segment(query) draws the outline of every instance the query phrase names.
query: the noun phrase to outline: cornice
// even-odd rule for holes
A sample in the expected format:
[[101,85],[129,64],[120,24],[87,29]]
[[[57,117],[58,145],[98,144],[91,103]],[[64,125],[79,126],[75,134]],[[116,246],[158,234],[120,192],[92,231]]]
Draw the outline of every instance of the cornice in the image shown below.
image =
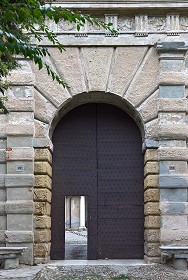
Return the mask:
[[[116,0],[108,1],[104,1],[106,0],[101,1],[79,0],[75,1],[68,0],[64,1],[54,1],[51,5],[61,6],[67,8],[83,10],[105,10],[103,9],[112,10],[116,10],[121,9],[126,10],[130,10],[137,9],[135,10],[148,9],[152,10],[159,9],[164,9],[168,10],[172,9],[183,10],[187,9],[188,11],[188,0],[157,0],[159,1],[151,0],[144,0],[146,1],[138,0],[122,0],[114,1]],[[49,4],[48,0],[45,4]]]

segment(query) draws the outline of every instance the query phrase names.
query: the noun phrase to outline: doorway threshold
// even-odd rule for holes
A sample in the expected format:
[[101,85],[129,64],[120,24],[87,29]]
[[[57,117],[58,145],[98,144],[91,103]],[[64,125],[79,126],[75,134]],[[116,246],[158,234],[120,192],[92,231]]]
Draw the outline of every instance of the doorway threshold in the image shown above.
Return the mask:
[[125,266],[123,267],[128,266],[126,267],[133,266],[138,266],[149,265],[142,259],[106,259],[104,260],[50,260],[48,263],[48,265],[57,266]]

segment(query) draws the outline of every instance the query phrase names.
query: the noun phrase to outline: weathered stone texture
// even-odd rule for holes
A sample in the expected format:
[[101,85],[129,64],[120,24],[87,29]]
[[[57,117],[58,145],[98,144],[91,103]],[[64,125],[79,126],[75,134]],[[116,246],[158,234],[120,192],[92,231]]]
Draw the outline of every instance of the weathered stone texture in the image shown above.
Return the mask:
[[[48,75],[46,70],[44,69],[42,69],[39,71],[36,66],[34,70],[35,71],[36,79],[37,89],[42,92],[45,97],[53,104],[58,107],[59,106],[64,103],[64,102],[70,98],[70,96],[69,92],[60,85],[52,80]],[[54,72],[56,72],[53,65],[49,58],[47,61],[48,63],[51,67]]]
[[44,188],[51,189],[52,180],[51,179],[48,175],[35,175],[35,188]]
[[158,89],[157,91],[144,101],[137,109],[138,111],[141,115],[144,122],[147,122],[153,119],[156,119],[158,115]]
[[144,163],[148,162],[149,161],[158,161],[157,149],[147,149],[144,156]]
[[188,229],[164,229],[162,228],[160,232],[160,239],[161,243],[166,245],[171,244],[169,245],[183,246],[181,245],[187,246],[188,242]]
[[6,241],[9,243],[32,243],[34,240],[34,236],[33,231],[20,231],[16,230],[12,231],[7,230],[5,233],[6,235]]
[[52,175],[52,169],[51,165],[47,162],[35,162],[34,165],[34,171],[36,175],[39,174],[47,175],[51,177]]
[[50,48],[49,50],[54,63],[56,66],[61,77],[66,80],[67,84],[69,85],[71,94],[74,95],[80,93],[89,91],[88,90],[86,85],[84,69],[84,63],[80,53],[79,49],[75,47],[74,48],[70,47],[65,49],[67,50],[61,54],[60,53],[56,48]]
[[147,162],[144,168],[144,172],[145,176],[153,174],[157,174],[159,173],[159,169],[158,162]]
[[35,202],[35,215],[46,215],[50,216],[51,210],[51,205],[47,202]]
[[51,217],[45,216],[35,216],[34,222],[35,226],[36,229],[40,228],[43,229],[47,228],[51,228]]
[[42,138],[43,137],[45,139],[49,137],[49,124],[47,124],[43,122],[36,120],[34,120],[35,126],[35,137],[40,138],[38,137]]
[[34,245],[34,256],[41,257],[48,256],[50,252],[51,243],[37,243],[35,244]]
[[146,126],[146,137],[153,139],[158,139],[159,134],[158,127],[158,119],[156,119],[151,121],[147,123],[146,122],[145,128]]
[[46,161],[50,163],[51,165],[52,161],[52,155],[50,151],[48,150],[50,149],[45,149],[46,148],[42,149],[35,149],[35,161]]
[[188,149],[184,147],[160,147],[158,150],[158,154],[159,160],[177,160],[177,158],[180,162],[180,160],[184,160],[187,161],[188,159]]
[[[146,51],[146,47],[119,47],[115,50],[114,57],[112,63],[112,68],[110,74],[108,86],[107,91],[122,96],[125,92],[130,82],[133,78],[141,62],[142,61]],[[130,62],[131,59],[131,64]]]
[[25,200],[33,200],[33,187],[20,187],[22,188],[16,187],[12,187],[14,188],[7,188],[7,200],[14,201],[12,200],[17,201],[17,200],[20,201],[20,199]]
[[34,110],[34,99],[32,98],[22,98],[18,99],[14,99],[6,101],[6,106],[9,111],[20,112],[33,112]]
[[10,148],[11,150],[6,152],[6,160],[22,160],[26,161],[30,160],[30,161],[34,159],[34,149],[32,148],[26,147],[28,148]]
[[49,189],[44,189],[45,188],[41,189],[35,189],[34,192],[34,201],[44,201],[51,202],[51,191],[47,190]]
[[18,231],[32,231],[33,229],[33,215],[29,214],[8,214],[7,217],[7,226],[8,230],[13,231],[13,230]]
[[31,200],[24,200],[26,201],[20,200],[17,200],[13,201],[7,201],[5,206],[5,210],[8,215],[8,213],[23,214],[32,214],[34,211],[34,202]]
[[14,174],[7,174],[5,178],[5,186],[8,187],[29,187],[34,185],[34,182],[35,178],[33,174],[18,174],[20,175]]
[[36,90],[34,91],[35,103],[35,117],[39,120],[44,121],[42,122],[48,123],[52,120],[54,115],[56,111],[57,110],[55,106],[45,98]]
[[176,98],[170,99],[167,98],[163,99],[159,99],[158,102],[158,111],[161,112],[186,112],[188,109],[188,100],[186,99],[180,99]]
[[159,190],[157,189],[152,188],[154,189],[147,189],[144,193],[144,199],[145,203],[148,202],[158,202],[159,200]]
[[11,71],[10,76],[9,75],[8,80],[13,84],[18,85],[33,85],[35,81],[35,78],[31,68],[31,66],[29,62],[25,60],[19,61],[20,68],[16,68],[16,69]]
[[147,215],[160,215],[159,207],[159,203],[157,202],[149,202],[145,204],[144,207],[144,214]]
[[45,242],[49,242],[51,239],[51,230],[49,229],[37,229],[36,231],[35,229],[34,235],[35,243]]
[[159,137],[163,138],[176,139],[186,139],[188,135],[188,129],[187,124],[175,124],[171,123],[173,124],[159,124],[159,130],[158,128],[159,133]]
[[151,256],[155,257],[157,256],[161,256],[161,253],[159,248],[160,244],[161,243],[145,243],[145,245],[144,249],[145,253],[147,256]]
[[138,106],[139,105],[150,95],[155,91],[158,86],[159,61],[159,57],[154,48],[150,48],[135,76],[131,84],[126,93],[126,94],[125,98],[129,100],[134,106]]
[[146,216],[145,218],[145,222],[144,224],[146,229],[159,229],[160,227],[160,216]]
[[107,84],[113,52],[113,48],[103,47],[95,47],[89,48],[85,47],[87,48],[82,48],[83,60],[84,67],[86,72],[86,79],[87,77],[89,91],[106,91]]
[[161,228],[163,229],[167,229],[171,230],[170,229],[174,230],[179,229],[183,229],[181,230],[187,229],[187,215],[164,215],[164,213],[161,217]]
[[144,233],[144,238],[146,242],[157,243],[155,242],[160,242],[160,230],[158,229],[146,229]]

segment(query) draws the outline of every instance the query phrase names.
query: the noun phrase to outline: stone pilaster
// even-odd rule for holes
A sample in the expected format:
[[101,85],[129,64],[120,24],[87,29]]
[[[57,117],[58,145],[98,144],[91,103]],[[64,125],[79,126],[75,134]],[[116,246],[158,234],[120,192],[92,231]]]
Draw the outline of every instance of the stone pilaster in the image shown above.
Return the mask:
[[158,178],[159,168],[158,164],[157,149],[147,149],[145,153],[145,157],[144,164],[145,162],[144,171],[145,176],[144,185],[145,190],[144,195],[144,200],[145,204],[144,208],[145,220],[145,260],[149,263],[160,262],[160,252],[159,248],[160,236],[160,222],[159,201],[159,197]]
[[46,148],[35,148],[35,184],[34,193],[35,211],[35,215],[34,219],[35,223],[34,240],[34,263],[40,263],[45,262],[49,259],[51,240],[51,216],[50,218],[51,210],[51,182],[52,168],[51,166],[52,162],[52,158],[51,151]]
[[158,105],[159,115],[159,138],[160,138],[158,151],[159,167],[160,208],[161,216],[161,224],[160,239],[161,245],[175,245],[186,246],[188,241],[188,235],[187,216],[188,212],[187,203],[187,199],[188,177],[187,170],[188,150],[186,146],[186,139],[188,135],[187,120],[186,114],[187,108],[187,100],[185,94],[185,67],[184,58],[187,48],[184,43],[179,42],[177,43],[164,43],[159,46],[161,70],[160,75],[160,85]]
[[34,208],[33,197],[34,175],[34,150],[32,146],[33,145],[34,123],[34,105],[33,90],[34,78],[29,61],[20,59],[19,62],[21,67],[12,72],[10,78],[12,86],[8,93],[8,100],[6,105],[9,110],[9,113],[7,117],[7,126],[6,130],[7,136],[6,151],[6,164],[5,179],[6,197],[5,212],[7,216],[5,237],[6,242],[6,246],[23,246],[28,248],[20,258],[20,263],[33,265],[33,243],[34,239],[33,228],[33,216]]

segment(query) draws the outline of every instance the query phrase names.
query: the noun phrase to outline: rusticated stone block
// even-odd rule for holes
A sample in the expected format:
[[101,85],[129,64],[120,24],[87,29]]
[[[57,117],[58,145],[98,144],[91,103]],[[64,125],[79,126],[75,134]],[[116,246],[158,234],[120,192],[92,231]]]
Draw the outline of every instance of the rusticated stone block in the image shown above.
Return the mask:
[[21,98],[19,99],[14,99],[6,101],[6,107],[7,107],[9,111],[24,112],[30,112],[34,111],[34,99],[32,98]]
[[25,174],[21,174],[17,175],[18,174],[11,175],[13,174],[7,174],[5,177],[5,186],[8,187],[29,187],[34,185],[34,179],[35,179],[34,175],[30,174],[29,175]]
[[178,230],[183,230],[187,228],[187,215],[162,215],[161,218],[161,228],[166,229],[176,230],[180,229]]
[[158,162],[147,162],[144,168],[144,174],[145,176],[153,174],[157,174],[159,173],[159,169]]
[[157,189],[147,189],[144,193],[144,200],[145,204],[147,202],[158,202],[159,200],[160,195],[159,194],[159,190]]
[[5,233],[6,238],[6,242],[11,243],[31,243],[35,240],[34,239],[33,231],[8,231],[8,229]]
[[33,160],[34,156],[34,149],[32,148],[26,147],[28,148],[10,148],[10,150],[6,151],[6,160],[10,161],[11,160],[21,160],[28,161]]
[[35,243],[45,242],[49,242],[51,239],[51,230],[49,229],[38,229],[34,231],[34,237]]
[[13,201],[7,201],[5,205],[5,210],[7,214],[14,214],[12,213],[19,214],[32,214],[34,211],[34,202],[30,200],[17,200]]
[[144,207],[144,214],[147,215],[160,215],[159,207],[159,203],[157,202],[149,202],[145,204]]
[[160,248],[159,250],[160,243],[152,243],[146,242],[144,247],[144,251],[147,256],[154,257],[160,257],[161,255]]
[[47,162],[35,162],[34,165],[34,170],[35,174],[45,174],[50,176],[51,178],[52,174],[52,169],[51,165]]
[[35,215],[50,215],[51,211],[51,205],[47,202],[35,202]]
[[51,243],[37,243],[35,244],[34,245],[34,256],[40,257],[44,257],[49,255],[50,253],[50,251]]
[[51,228],[51,217],[47,216],[35,216],[34,221],[35,226],[36,230],[38,228],[44,229],[42,228]]
[[148,162],[149,161],[158,161],[157,149],[147,149],[144,156],[144,163]]
[[36,188],[38,189],[34,189],[34,201],[46,201],[51,202],[51,191],[50,191],[47,189],[40,189]]
[[144,224],[146,229],[159,229],[160,227],[160,216],[146,216],[145,218],[145,222]]
[[159,99],[158,102],[158,110],[162,112],[173,112],[171,111],[178,112],[186,112],[187,110],[188,104],[188,100],[184,98],[181,99],[177,98],[170,99],[164,98],[166,99]]
[[142,116],[143,121],[146,122],[147,122],[153,119],[157,118],[158,114],[158,89],[157,91],[144,101],[137,109]]
[[158,175],[148,175],[144,180],[144,186],[145,190],[149,188],[158,188],[158,183],[159,185],[158,180]]
[[35,175],[35,188],[44,188],[51,189],[52,182],[51,178],[47,175]]
[[46,149],[35,149],[35,161],[46,161],[50,163],[51,165],[52,161],[52,155],[50,151],[51,150],[44,148]]
[[161,239],[161,243],[164,245],[168,245],[168,244],[172,245],[181,246],[187,246],[188,242],[188,229],[163,229],[162,227],[160,235]]
[[175,124],[171,123],[173,124],[160,124],[159,127],[159,137],[167,138],[172,139],[186,139],[188,135],[188,129],[187,124],[183,123],[185,124],[179,123]]
[[154,242],[152,243],[160,242],[160,230],[158,229],[146,229],[144,233],[144,238],[146,242],[152,242],[150,243]]
[[174,160],[185,161],[183,160],[187,161],[188,159],[188,149],[184,147],[160,147],[158,150],[158,154],[159,160]]
[[33,136],[34,134],[34,126],[32,124],[28,125],[18,125],[20,124],[16,125],[10,124],[7,127],[7,135],[16,136]]

